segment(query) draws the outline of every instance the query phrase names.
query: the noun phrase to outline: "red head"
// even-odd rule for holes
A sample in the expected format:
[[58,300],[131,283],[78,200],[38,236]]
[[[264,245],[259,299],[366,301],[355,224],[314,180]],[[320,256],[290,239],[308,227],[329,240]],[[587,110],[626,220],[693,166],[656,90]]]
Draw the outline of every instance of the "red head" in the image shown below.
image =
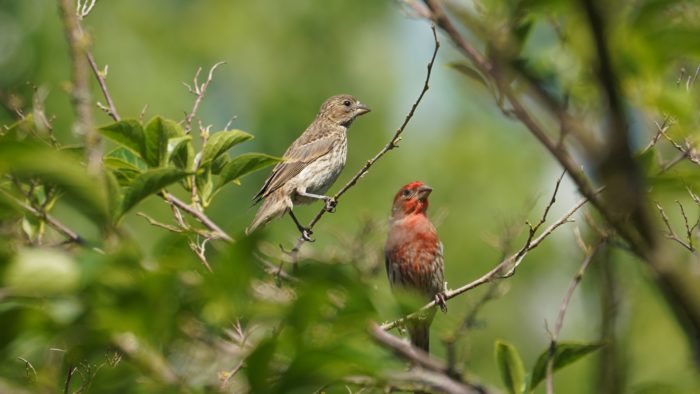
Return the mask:
[[415,181],[404,186],[395,194],[392,210],[392,216],[402,216],[412,214],[425,214],[429,205],[428,198],[432,190],[432,188],[419,181]]

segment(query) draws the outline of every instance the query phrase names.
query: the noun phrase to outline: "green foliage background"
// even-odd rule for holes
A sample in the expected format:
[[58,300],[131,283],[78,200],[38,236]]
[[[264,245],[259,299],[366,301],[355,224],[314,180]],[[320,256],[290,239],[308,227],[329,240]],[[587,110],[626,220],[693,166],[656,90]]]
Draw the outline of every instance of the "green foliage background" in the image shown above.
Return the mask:
[[[479,82],[466,78],[449,65],[462,59],[444,39],[430,89],[398,148],[386,155],[341,201],[335,214],[326,216],[315,229],[316,243],[305,245],[311,257],[300,263],[295,296],[279,287],[254,256],[293,244],[298,233],[286,217],[247,239],[242,232],[254,214],[249,202],[266,176],[265,169],[224,187],[206,212],[237,241],[229,246],[214,240],[207,250],[214,272],[208,273],[186,245],[186,237],[154,227],[133,212],[142,211],[163,222],[173,221],[170,208],[156,197],[147,198],[121,220],[119,234],[105,234],[100,210],[109,193],[81,184],[58,155],[24,153],[10,145],[0,146],[0,172],[24,160],[33,174],[39,167],[77,179],[51,212],[107,254],[84,248],[31,250],[15,237],[19,215],[9,202],[1,201],[0,312],[0,392],[53,392],[61,389],[68,366],[81,366],[73,388],[90,381],[90,392],[203,392],[219,388],[221,372],[232,370],[241,357],[230,333],[237,318],[250,333],[247,365],[225,388],[234,392],[247,386],[255,392],[312,392],[350,373],[380,376],[385,369],[401,370],[405,365],[371,343],[365,332],[367,320],[392,320],[417,304],[398,305],[390,294],[384,274],[382,248],[391,199],[400,185],[419,179],[434,187],[430,211],[446,250],[446,281],[454,288],[479,276],[501,260],[498,240],[517,230],[510,252],[525,239],[524,220],[538,220],[560,170],[543,148],[517,123],[504,117]],[[247,152],[263,152],[277,157],[310,122],[325,97],[350,92],[373,109],[350,129],[348,164],[333,192],[388,141],[420,90],[433,43],[427,23],[406,16],[397,3],[372,0],[237,1],[123,0],[100,1],[85,21],[99,64],[109,64],[107,84],[123,118],[136,118],[147,104],[146,121],[156,115],[179,121],[191,108],[193,97],[180,82],[189,82],[197,68],[227,61],[216,72],[198,116],[218,131],[235,115],[233,126],[256,137],[232,149],[232,157]],[[608,12],[619,21],[610,38],[635,117],[635,143],[641,149],[655,132],[653,122],[669,111],[679,120],[672,135],[697,137],[698,88],[679,90],[674,83],[681,67],[694,71],[700,54],[697,38],[700,11],[689,2],[613,2]],[[582,258],[569,223],[530,254],[515,276],[501,283],[498,298],[484,306],[475,325],[457,344],[460,368],[487,385],[502,386],[494,350],[496,339],[514,344],[529,372],[549,342],[544,322],[553,323],[562,297]],[[617,278],[620,351],[627,392],[698,392],[700,380],[685,338],[643,266],[622,251],[612,250],[610,260]],[[34,85],[47,91],[46,114],[53,117],[56,138],[67,146],[81,142],[71,131],[73,116],[66,88],[70,74],[66,43],[53,0],[25,0],[0,3],[0,91],[3,101],[20,100],[21,108],[30,108]],[[558,1],[533,1],[527,13],[534,25],[523,50],[537,71],[556,74],[580,101],[595,100],[590,86],[578,76],[581,60],[590,57],[577,9]],[[594,263],[572,301],[560,339],[587,342],[600,340],[600,270]],[[450,301],[448,314],[438,314],[432,329],[433,354],[446,357],[440,341],[456,329],[484,291],[484,287]],[[556,374],[555,387],[562,393],[596,393],[596,353]],[[688,201],[683,185],[698,186],[697,167],[683,165],[656,186],[652,197],[671,209],[674,198]],[[583,42],[578,53],[561,54],[547,19],[548,7],[564,15],[572,43]],[[579,197],[566,181],[550,219],[568,210]],[[668,27],[682,13],[697,24],[685,30]],[[502,1],[488,11],[495,21],[516,2]],[[307,222],[320,207],[314,206],[294,210]],[[2,107],[0,124],[14,124],[14,113]],[[132,350],[120,363],[113,360],[115,348]],[[96,108],[97,124],[104,127],[113,122]],[[277,380],[268,379],[282,364],[287,368]],[[345,392],[341,384],[327,387],[330,392]],[[680,226],[681,218],[674,210],[671,223]],[[697,266],[697,256],[678,255]],[[20,357],[31,362],[37,373],[30,372]],[[697,218],[698,206],[691,206],[688,216]],[[94,83],[93,97],[103,101]]]

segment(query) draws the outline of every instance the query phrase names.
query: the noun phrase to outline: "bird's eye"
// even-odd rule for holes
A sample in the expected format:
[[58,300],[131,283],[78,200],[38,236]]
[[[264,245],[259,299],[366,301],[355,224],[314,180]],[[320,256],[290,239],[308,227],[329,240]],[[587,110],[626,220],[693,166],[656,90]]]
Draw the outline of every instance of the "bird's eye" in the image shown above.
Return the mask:
[[402,194],[403,194],[404,197],[407,197],[411,195],[411,191],[407,189],[405,190],[404,190]]
[[345,100],[343,103],[344,106],[349,107],[351,104],[352,103],[348,100]]

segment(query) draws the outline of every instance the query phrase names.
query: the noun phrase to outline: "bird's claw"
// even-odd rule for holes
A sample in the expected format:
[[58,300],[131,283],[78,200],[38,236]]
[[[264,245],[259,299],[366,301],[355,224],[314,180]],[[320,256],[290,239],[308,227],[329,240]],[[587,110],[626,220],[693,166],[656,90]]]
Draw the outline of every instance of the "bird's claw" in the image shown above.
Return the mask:
[[330,198],[325,200],[325,208],[324,206],[325,211],[330,213],[334,213],[337,205],[337,202],[335,198]]
[[315,240],[311,238],[311,236],[313,233],[313,231],[311,229],[307,228],[300,228],[301,236],[304,241],[311,242],[315,242]]
[[447,313],[447,307],[445,294],[444,292],[440,292],[435,295],[435,302],[440,308],[443,313]]

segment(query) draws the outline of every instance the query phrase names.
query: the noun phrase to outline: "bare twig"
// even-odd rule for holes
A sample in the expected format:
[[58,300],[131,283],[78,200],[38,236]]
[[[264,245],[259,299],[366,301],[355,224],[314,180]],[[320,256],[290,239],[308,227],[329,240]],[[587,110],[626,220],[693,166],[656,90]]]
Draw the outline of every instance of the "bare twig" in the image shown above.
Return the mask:
[[[555,230],[562,225],[570,221],[570,217],[580,208],[589,201],[586,199],[582,199],[556,221],[542,232],[538,237],[534,238],[530,237],[519,251],[512,255],[504,259],[492,269],[477,279],[456,289],[446,291],[444,295],[444,300],[449,300],[475,288],[498,279],[503,279],[514,275],[516,269],[522,262],[528,253],[535,248]],[[384,330],[389,330],[394,328],[404,321],[411,318],[425,310],[435,307],[437,305],[436,301],[432,301],[424,306],[418,311],[401,319],[386,323],[381,326]],[[506,273],[502,273],[507,267],[512,267]],[[596,193],[600,192],[600,188],[597,192]]]
[[683,217],[687,236],[687,242],[680,238],[672,228],[668,217],[660,203],[656,202],[656,206],[667,229],[665,236],[681,245],[685,248],[691,252],[695,250],[693,245],[692,236],[692,232],[696,227],[698,223],[691,227],[689,225],[687,216],[684,209],[682,205],[679,201],[676,201],[680,208],[681,213]]
[[210,68],[206,81],[200,85],[198,81],[199,74],[201,73],[201,67],[199,67],[193,79],[193,84],[191,87],[189,84],[183,83],[191,93],[197,95],[192,108],[183,121],[184,125],[185,133],[190,134],[192,121],[195,115],[209,85],[213,78],[213,73],[217,68],[226,63],[223,61],[219,61]]
[[546,385],[548,394],[553,394],[553,375],[554,359],[557,343],[563,324],[564,318],[573,294],[576,288],[581,281],[586,270],[590,264],[594,257],[604,244],[606,240],[602,239],[592,250],[587,247],[585,248],[589,251],[585,254],[585,258],[578,271],[570,283],[564,298],[560,306],[558,315],[554,331],[550,333],[551,337],[546,374]]
[[77,368],[71,365],[69,365],[67,374],[65,379],[64,386],[63,394],[67,394],[69,393],[70,385],[72,377],[75,372]]
[[46,223],[68,239],[69,241],[78,245],[85,246],[86,243],[84,238],[68,227],[53,216],[47,213],[40,211],[28,204],[18,199],[8,192],[2,189],[0,189],[4,194],[10,198],[23,209],[36,217],[45,221]]
[[27,371],[26,371],[28,376],[30,371],[33,375],[33,380],[36,380],[38,376],[36,369],[33,366],[28,360],[22,357],[17,357],[17,358],[25,363],[25,367]]
[[432,371],[443,372],[447,370],[447,366],[441,361],[432,357],[426,352],[414,346],[409,343],[388,333],[377,324],[371,323],[370,328],[370,333],[373,339],[379,343],[388,346],[399,356],[412,362],[413,364]]
[[160,222],[152,218],[146,214],[142,212],[137,212],[137,215],[142,217],[147,220],[150,224],[154,226],[159,227],[172,232],[179,233],[183,232],[185,229]]
[[653,138],[650,141],[641,151],[641,153],[644,153],[656,145],[661,136],[665,134],[665,133],[671,125],[671,121],[670,116],[665,116],[661,123],[655,120],[654,124],[656,125],[657,131]]
[[90,13],[96,2],[96,0],[77,0],[76,13],[76,14],[81,20],[87,16]]
[[104,97],[107,102],[107,106],[106,107],[97,102],[98,106],[114,120],[119,122],[120,117],[106,85],[106,78],[108,70],[108,66],[105,66],[104,70],[100,70],[93,55],[90,51],[86,51],[86,55],[91,68],[97,80]]
[[209,272],[213,272],[213,271],[206,257],[206,244],[210,238],[206,238],[200,243],[190,239],[188,242],[189,247],[193,251],[200,261]]
[[[434,42],[434,49],[430,60],[427,65],[426,77],[421,91],[399,128],[395,132],[391,139],[375,156],[368,160],[358,172],[332,197],[336,201],[359,181],[381,157],[391,150],[398,147],[398,143],[401,139],[401,136],[415,112],[422,99],[429,88],[429,83],[433,67],[440,44],[436,32],[435,26],[431,25]],[[325,209],[321,209],[306,228],[312,229],[327,211]],[[291,252],[295,259],[300,247],[306,242],[305,238],[300,236]]]
[[211,231],[212,231],[214,238],[221,239],[227,242],[233,242],[233,239],[223,230],[207,216],[202,212],[187,204],[181,200],[169,193],[164,191],[160,195],[169,203],[186,212],[196,219]]

